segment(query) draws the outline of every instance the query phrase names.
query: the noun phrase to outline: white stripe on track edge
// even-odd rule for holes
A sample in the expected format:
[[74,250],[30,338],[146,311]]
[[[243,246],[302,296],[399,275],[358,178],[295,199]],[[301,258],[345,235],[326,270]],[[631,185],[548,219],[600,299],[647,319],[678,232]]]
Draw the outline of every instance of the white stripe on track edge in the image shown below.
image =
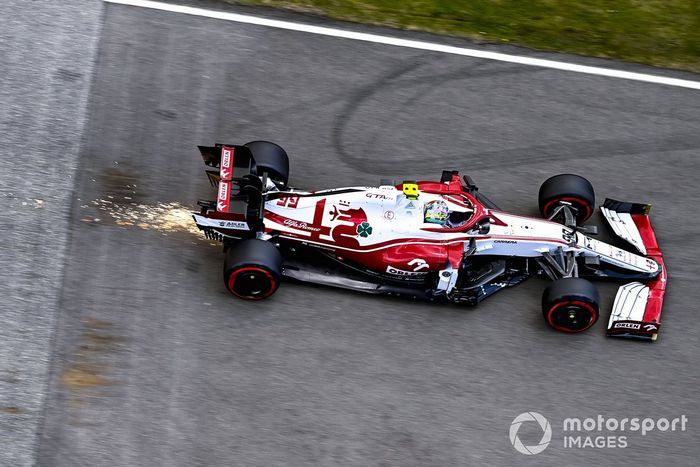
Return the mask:
[[445,45],[421,41],[403,39],[389,36],[357,32],[339,29],[271,19],[233,13],[165,3],[146,0],[103,0],[107,3],[119,4],[223,20],[341,38],[451,54],[553,69],[572,72],[652,83],[700,90],[700,82],[641,73],[575,64],[550,60]]

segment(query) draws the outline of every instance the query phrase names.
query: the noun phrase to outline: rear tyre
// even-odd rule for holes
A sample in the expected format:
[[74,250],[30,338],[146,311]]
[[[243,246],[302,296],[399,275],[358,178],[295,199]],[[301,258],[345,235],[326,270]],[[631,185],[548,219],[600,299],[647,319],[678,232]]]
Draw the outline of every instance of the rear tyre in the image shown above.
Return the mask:
[[262,300],[272,295],[279,288],[282,266],[282,257],[277,248],[271,243],[256,239],[249,239],[241,242],[227,250],[224,265],[224,282],[227,288],[231,293],[239,298],[247,300]]
[[595,196],[593,188],[590,182],[583,177],[572,174],[560,174],[552,177],[548,179],[541,185],[538,198],[540,211],[544,218],[548,218],[561,202],[569,203],[574,209],[577,222],[581,223],[588,219],[592,214],[595,206]]
[[266,171],[269,178],[282,187],[286,187],[289,179],[289,161],[288,156],[282,147],[274,143],[266,141],[254,141],[244,144],[250,149],[255,165],[256,174],[260,176]]
[[553,282],[545,289],[542,299],[542,309],[545,320],[549,326],[557,330],[571,333],[582,332],[594,325],[599,316],[599,294],[595,285],[585,279],[577,278],[563,278]]

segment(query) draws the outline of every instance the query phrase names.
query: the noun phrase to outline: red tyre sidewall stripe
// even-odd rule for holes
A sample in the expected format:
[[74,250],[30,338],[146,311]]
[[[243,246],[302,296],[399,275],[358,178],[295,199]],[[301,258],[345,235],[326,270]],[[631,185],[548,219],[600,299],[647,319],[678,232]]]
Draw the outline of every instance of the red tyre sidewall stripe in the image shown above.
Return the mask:
[[548,208],[554,203],[561,201],[574,202],[583,206],[586,208],[586,215],[583,220],[587,220],[591,216],[592,212],[591,208],[588,203],[583,200],[579,198],[573,197],[563,197],[561,198],[557,198],[548,202],[543,208],[543,214],[548,217]]
[[[547,321],[550,326],[556,330],[564,332],[575,333],[581,332],[587,330],[597,322],[598,318],[598,313],[592,305],[588,303],[581,301],[571,300],[569,301],[559,302],[550,308],[547,315]],[[552,321],[552,315],[555,310],[566,305],[572,305],[584,307],[590,311],[592,316],[591,322],[584,328],[579,330],[572,330],[555,325]]]
[[[231,273],[227,285],[230,292],[234,295],[245,300],[261,300],[268,297],[276,291],[278,285],[277,281],[270,272],[262,268],[256,267],[243,267]],[[235,292],[233,287],[236,277],[241,273],[250,271],[261,272],[270,280],[271,286],[269,290],[264,294],[260,296],[253,297],[241,295]]]

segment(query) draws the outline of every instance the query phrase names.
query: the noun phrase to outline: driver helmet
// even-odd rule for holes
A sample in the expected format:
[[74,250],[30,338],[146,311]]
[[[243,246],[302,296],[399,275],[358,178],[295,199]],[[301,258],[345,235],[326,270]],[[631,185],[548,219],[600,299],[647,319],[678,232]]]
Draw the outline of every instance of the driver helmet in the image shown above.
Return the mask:
[[444,225],[447,220],[449,216],[449,210],[446,202],[442,200],[434,200],[426,203],[424,210],[424,219],[426,223],[431,223]]

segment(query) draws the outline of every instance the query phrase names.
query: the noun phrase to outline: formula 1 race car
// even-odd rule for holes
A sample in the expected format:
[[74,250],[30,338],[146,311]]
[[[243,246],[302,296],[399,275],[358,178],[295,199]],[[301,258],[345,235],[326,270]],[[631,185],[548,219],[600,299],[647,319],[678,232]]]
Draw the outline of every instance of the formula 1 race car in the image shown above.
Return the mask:
[[607,331],[608,335],[655,340],[659,331],[662,302],[666,283],[666,269],[648,215],[650,206],[606,199],[600,209],[615,236],[629,244],[627,250],[596,239],[597,227],[582,225],[594,212],[595,196],[589,180],[569,173],[552,177],[542,184],[539,193],[540,218],[517,215],[502,211],[480,192],[470,177],[444,170],[439,181],[382,181],[378,187],[349,187],[307,192],[288,186],[289,162],[286,152],[275,143],[256,141],[241,145],[199,146],[210,182],[219,191],[217,200],[199,202],[201,213],[192,213],[195,222],[208,238],[224,242],[224,283],[230,292],[241,299],[258,300],[271,296],[278,288],[282,278],[373,293],[460,304],[475,305],[496,292],[515,285],[538,273],[552,280],[542,295],[542,311],[547,324],[558,331],[581,332],[591,327],[599,318],[599,295],[595,286],[586,279],[612,279],[624,282],[617,293]]

